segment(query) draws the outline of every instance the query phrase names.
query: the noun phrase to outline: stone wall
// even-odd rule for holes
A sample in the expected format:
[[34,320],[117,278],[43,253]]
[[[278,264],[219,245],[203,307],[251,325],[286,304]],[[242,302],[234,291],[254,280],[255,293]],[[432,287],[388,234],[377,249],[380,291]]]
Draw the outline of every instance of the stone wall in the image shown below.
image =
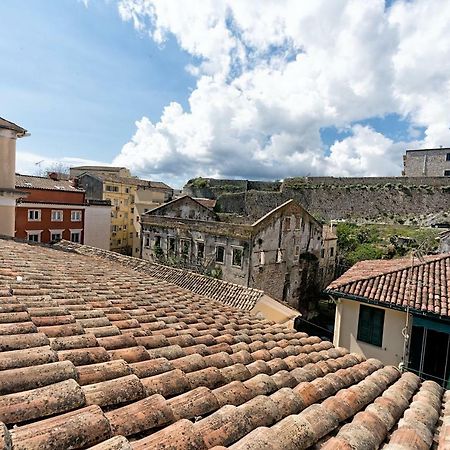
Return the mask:
[[267,191],[247,191],[243,193],[227,193],[218,197],[217,206],[220,211],[240,214],[256,218],[260,217],[291,198],[297,201],[317,218],[325,220],[336,219],[349,219],[365,221],[402,222],[407,219],[412,223],[421,223],[429,216],[440,216],[436,221],[440,223],[450,221],[450,179],[441,177],[429,178],[404,178],[400,177],[370,178],[347,178],[316,177],[310,178],[287,179],[279,192]]

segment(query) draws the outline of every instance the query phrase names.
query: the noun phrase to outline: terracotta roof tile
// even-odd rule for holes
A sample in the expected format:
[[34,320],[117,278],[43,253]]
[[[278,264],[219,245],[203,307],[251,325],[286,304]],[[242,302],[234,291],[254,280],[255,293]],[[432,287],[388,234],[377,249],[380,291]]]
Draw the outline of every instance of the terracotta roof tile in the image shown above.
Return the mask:
[[391,260],[385,260],[363,261],[356,264],[339,278],[331,283],[325,291],[334,296],[352,296],[356,299],[366,300],[388,306],[405,309],[409,307],[418,311],[440,316],[449,316],[450,312],[448,307],[450,300],[450,254],[425,256],[423,262],[416,260],[411,267],[411,258],[406,258]]
[[420,383],[413,374],[401,374],[393,367],[383,367],[378,360],[368,360],[314,337],[288,329],[134,269],[105,258],[100,265],[95,257],[35,246],[0,240],[0,283],[1,331],[7,333],[0,337],[0,423],[0,442],[16,449],[94,448],[104,450],[161,448],[170,449],[263,449],[304,448],[308,446],[342,449],[384,446],[389,449],[429,448],[431,444],[443,448],[450,442],[450,397],[433,382]]

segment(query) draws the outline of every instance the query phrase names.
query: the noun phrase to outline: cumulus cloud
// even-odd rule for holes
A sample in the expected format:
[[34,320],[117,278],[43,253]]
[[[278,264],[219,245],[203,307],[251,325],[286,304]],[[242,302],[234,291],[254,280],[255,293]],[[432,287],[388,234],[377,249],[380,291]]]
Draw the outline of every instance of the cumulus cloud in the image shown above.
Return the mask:
[[[193,63],[186,69],[197,76],[197,84],[189,99],[189,107],[186,111],[177,103],[168,104],[155,124],[145,117],[136,122],[137,131],[114,160],[115,164],[128,165],[138,172],[179,180],[196,175],[259,178],[280,178],[297,175],[400,175],[402,153],[406,147],[445,145],[449,142],[450,104],[450,42],[447,37],[447,25],[450,19],[450,5],[437,0],[397,1],[388,9],[383,0],[346,0],[303,2],[295,0],[268,0],[261,2],[221,0],[120,0],[119,9],[122,19],[132,21],[136,29],[148,32],[151,39],[162,44],[172,34],[182,48],[193,56]],[[393,113],[409,120],[411,140],[416,138],[418,126],[426,128],[424,141],[396,142],[367,126],[357,125],[362,120]],[[348,130],[347,137],[336,141],[328,150],[321,139],[320,129],[332,127]]]

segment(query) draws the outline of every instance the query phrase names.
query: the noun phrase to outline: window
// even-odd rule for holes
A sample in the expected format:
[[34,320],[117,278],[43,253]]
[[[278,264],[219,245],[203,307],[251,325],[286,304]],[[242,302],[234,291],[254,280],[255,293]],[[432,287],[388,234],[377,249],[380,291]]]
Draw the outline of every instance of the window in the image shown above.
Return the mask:
[[58,241],[62,239],[62,233],[60,232],[51,232],[51,241]]
[[125,225],[127,224],[123,225],[123,230],[126,230],[127,229],[127,225]]
[[51,221],[63,221],[63,211],[61,210],[52,210],[51,213]]
[[145,236],[145,247],[150,247],[150,238],[149,236]]
[[360,307],[357,337],[358,340],[364,342],[380,347],[382,346],[383,332],[385,311],[383,309],[366,306],[361,304]]
[[118,192],[118,186],[106,185],[105,190],[109,192]]
[[232,265],[236,267],[242,267],[243,253],[243,249],[241,248],[233,248],[232,253]]
[[300,253],[300,246],[296,245],[298,246],[295,246],[295,251],[294,256],[298,257]]
[[81,211],[71,211],[71,221],[81,221]]
[[204,258],[204,254],[205,246],[204,242],[197,241],[197,259],[199,260],[203,260]]
[[444,172],[444,176],[449,176],[450,178],[450,170],[445,170]]
[[225,263],[225,247],[223,246],[217,246],[216,249],[216,258],[215,258],[217,263]]
[[180,246],[181,254],[184,255],[188,255],[190,250],[190,242],[187,240],[180,240]]
[[129,235],[130,238],[133,238],[133,232],[130,232]]
[[130,203],[130,204],[134,204],[135,203],[135,199],[134,195],[130,195],[129,199]]
[[127,186],[125,189],[125,193],[129,193],[129,189]]
[[330,247],[330,257],[334,256],[334,247]]
[[27,240],[30,242],[40,242],[41,240],[41,232],[43,231],[27,231]]
[[28,212],[28,220],[31,221],[40,221],[41,219],[41,210],[37,210],[29,209]]
[[111,227],[111,231],[113,232],[117,232],[118,228],[118,226],[116,225],[112,225]]
[[446,156],[446,161],[450,161],[450,153],[447,153]]
[[260,265],[264,265],[265,263],[265,253],[266,252],[262,251],[260,253]]
[[157,247],[161,248],[161,236],[155,236],[155,247]]
[[291,229],[291,219],[288,217],[287,216],[284,220],[284,225],[285,231],[290,231]]
[[131,213],[134,213],[134,207],[131,208]]
[[276,257],[276,263],[280,263],[284,260],[283,259],[282,249],[278,248],[277,250]]
[[70,238],[71,241],[76,243],[80,243],[81,237],[81,232],[79,231],[71,231]]
[[168,255],[170,256],[174,256],[176,252],[176,240],[174,237],[170,237],[169,236],[167,246],[168,244]]
[[325,249],[321,249],[321,258],[324,258],[325,256]]

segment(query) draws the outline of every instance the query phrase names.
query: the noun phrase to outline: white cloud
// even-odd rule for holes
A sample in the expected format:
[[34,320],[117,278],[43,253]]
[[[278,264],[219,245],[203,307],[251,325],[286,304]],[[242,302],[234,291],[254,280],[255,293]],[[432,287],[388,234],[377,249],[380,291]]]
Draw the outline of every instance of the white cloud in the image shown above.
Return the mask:
[[111,164],[97,161],[79,158],[65,157],[54,159],[29,151],[17,150],[16,153],[16,173],[38,175],[45,169],[60,165],[70,167],[80,165],[109,165]]
[[[137,29],[148,31],[151,38],[160,43],[170,34],[175,36],[180,46],[200,61],[186,68],[198,76],[196,89],[190,95],[188,112],[175,102],[166,107],[157,124],[144,117],[138,121],[136,133],[113,162],[140,172],[179,180],[198,175],[273,178],[305,174],[362,175],[401,174],[401,154],[406,146],[448,145],[450,138],[450,42],[447,37],[447,25],[450,19],[450,5],[437,0],[398,1],[387,10],[383,0],[346,0],[303,2],[295,0],[267,0],[263,2],[220,0],[120,0],[119,10],[123,20],[132,20]],[[395,142],[370,128],[353,124],[360,120],[395,113],[410,120],[410,137],[417,138],[417,127],[425,127],[425,141]],[[328,156],[320,137],[320,129],[329,126],[349,129],[352,135],[334,143]]]

